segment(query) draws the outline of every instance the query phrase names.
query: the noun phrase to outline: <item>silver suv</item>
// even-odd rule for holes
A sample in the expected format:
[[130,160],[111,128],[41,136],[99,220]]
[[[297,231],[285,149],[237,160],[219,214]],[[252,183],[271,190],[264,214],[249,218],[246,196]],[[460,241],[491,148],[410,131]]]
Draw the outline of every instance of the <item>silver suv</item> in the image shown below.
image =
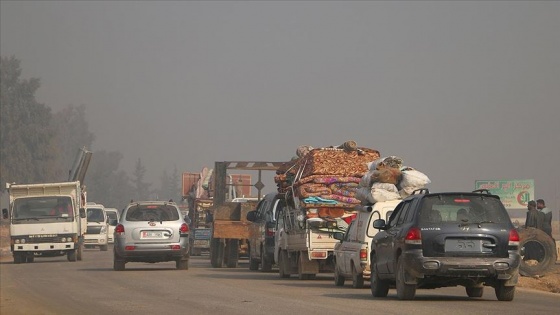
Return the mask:
[[177,269],[188,269],[189,255],[189,226],[184,220],[177,205],[173,202],[155,201],[131,202],[123,212],[119,224],[115,227],[114,237],[115,241],[114,248],[114,270],[120,271],[125,269],[126,262],[146,262],[153,263],[160,262],[175,261]]

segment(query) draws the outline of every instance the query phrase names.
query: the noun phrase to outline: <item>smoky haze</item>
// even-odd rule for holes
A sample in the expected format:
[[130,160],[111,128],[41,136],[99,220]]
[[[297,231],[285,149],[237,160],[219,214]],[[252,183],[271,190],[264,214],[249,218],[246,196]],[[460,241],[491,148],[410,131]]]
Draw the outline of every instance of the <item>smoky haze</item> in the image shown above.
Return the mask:
[[378,149],[382,156],[396,155],[431,178],[430,190],[472,190],[476,179],[535,179],[535,197],[545,199],[550,208],[560,209],[560,172],[557,165],[560,152],[560,1],[431,2],[329,1],[134,2],[1,1],[0,55],[20,58],[23,78],[39,77],[42,85],[36,94],[38,101],[56,110],[69,104],[86,106],[86,116],[96,137],[92,150],[120,151],[124,156],[121,167],[131,174],[136,160],[141,157],[149,180],[156,182],[163,171],[197,172],[217,161],[289,161],[298,145],[331,146],[353,139],[361,146]]

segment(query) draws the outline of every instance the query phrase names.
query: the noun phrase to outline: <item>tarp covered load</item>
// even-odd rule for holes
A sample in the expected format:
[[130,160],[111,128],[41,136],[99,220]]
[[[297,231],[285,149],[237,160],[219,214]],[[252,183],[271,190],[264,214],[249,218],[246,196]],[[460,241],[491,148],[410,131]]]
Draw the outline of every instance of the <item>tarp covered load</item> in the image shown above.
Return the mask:
[[294,199],[300,208],[309,209],[307,217],[339,217],[344,215],[347,210],[352,210],[362,202],[356,197],[360,181],[369,168],[369,164],[381,157],[377,150],[357,146],[354,141],[348,141],[343,144],[335,147],[313,148],[309,146],[300,146],[296,151],[297,157],[279,169],[275,178],[279,192],[286,194],[286,200]]

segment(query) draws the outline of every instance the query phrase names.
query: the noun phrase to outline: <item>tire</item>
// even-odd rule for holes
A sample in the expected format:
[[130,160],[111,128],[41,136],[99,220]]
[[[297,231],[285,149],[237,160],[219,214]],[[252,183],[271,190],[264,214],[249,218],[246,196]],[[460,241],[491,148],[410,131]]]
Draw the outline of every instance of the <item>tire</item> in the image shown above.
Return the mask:
[[101,245],[100,247],[100,251],[107,251],[108,249],[108,245]]
[[551,271],[552,268],[556,262],[557,256],[555,241],[550,236],[540,229],[532,228],[520,228],[518,231],[520,239],[520,245],[522,256],[519,272],[522,276],[529,276],[533,277],[538,276],[542,276]]
[[71,262],[76,262],[77,260],[77,250],[75,249],[70,251],[67,254],[67,260]]
[[29,257],[28,255],[25,259],[27,264],[28,263],[33,263],[34,261],[34,257],[32,253]]
[[464,288],[466,289],[467,296],[473,298],[477,298],[482,297],[484,291],[484,287],[482,286],[474,286],[472,287],[468,287]]
[[335,260],[334,267],[334,280],[335,286],[344,286],[345,281],[345,277],[342,275],[341,275],[338,267],[336,262]]
[[176,261],[176,269],[179,270],[188,270],[189,264],[189,260],[187,259],[180,259]]
[[78,261],[82,261],[83,255],[83,249],[84,247],[82,242],[80,242],[78,243],[77,254],[77,259]]
[[210,252],[211,264],[213,268],[221,268],[223,264],[224,252],[224,245],[221,239],[216,238],[212,238],[211,243]]
[[20,264],[25,262],[26,260],[25,255],[22,253],[15,253],[13,254],[14,264]]
[[370,266],[371,271],[370,284],[371,292],[373,297],[387,297],[389,289],[389,285],[388,281],[380,279],[375,262],[376,262],[376,256],[372,254],[371,261],[371,268]]
[[123,271],[125,270],[125,266],[126,262],[122,260],[120,260],[114,259],[114,263],[113,268],[115,271]]
[[280,278],[288,278],[292,275],[289,272],[289,263],[288,259],[287,251],[283,250],[282,249],[278,256],[279,258],[278,267],[279,265],[279,274]]
[[[298,258],[298,274],[299,274],[298,278],[301,280],[311,280],[315,279],[315,274],[303,274],[302,271],[303,267],[302,269],[301,260],[299,256]],[[300,254],[301,256],[301,253]]]
[[364,282],[363,273],[357,273],[357,272],[353,266],[352,268],[352,287],[356,289],[359,289],[364,287]]
[[416,291],[416,285],[407,284],[405,283],[406,271],[404,267],[403,257],[399,257],[397,264],[396,283],[397,296],[399,300],[410,300],[414,299]]
[[255,258],[251,257],[251,253],[250,252],[249,259],[249,270],[254,271],[258,270],[259,266],[259,263]]
[[504,285],[505,281],[499,281],[495,288],[495,292],[496,296],[499,301],[512,301],[514,297],[515,293],[515,286],[506,286]]
[[261,250],[261,272],[269,272],[272,270],[272,266],[273,264],[270,258],[268,258],[265,252],[264,248],[262,249]]
[[237,239],[230,239],[227,244],[226,248],[227,256],[226,266],[229,268],[236,268],[238,264],[239,256],[239,240]]

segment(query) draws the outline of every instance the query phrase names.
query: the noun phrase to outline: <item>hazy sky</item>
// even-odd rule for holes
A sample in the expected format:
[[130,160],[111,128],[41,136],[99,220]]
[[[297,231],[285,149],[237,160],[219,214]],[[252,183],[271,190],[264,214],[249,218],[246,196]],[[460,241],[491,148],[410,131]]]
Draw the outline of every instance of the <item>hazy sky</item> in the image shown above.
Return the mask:
[[546,199],[550,207],[560,209],[560,31],[560,2],[556,1],[409,1],[275,1],[152,1],[0,1],[0,54],[21,59],[22,78],[38,77],[42,80],[36,99],[55,110],[69,104],[86,105],[86,114],[96,138],[93,150],[119,150],[124,156],[122,167],[131,175],[135,160],[141,158],[156,186],[163,170],[197,171],[218,161],[252,160],[279,161],[290,160],[299,145],[323,146],[336,145],[351,139],[363,146],[379,150],[382,156],[396,155],[431,178],[430,190],[472,190],[476,179],[535,179],[536,197]]

